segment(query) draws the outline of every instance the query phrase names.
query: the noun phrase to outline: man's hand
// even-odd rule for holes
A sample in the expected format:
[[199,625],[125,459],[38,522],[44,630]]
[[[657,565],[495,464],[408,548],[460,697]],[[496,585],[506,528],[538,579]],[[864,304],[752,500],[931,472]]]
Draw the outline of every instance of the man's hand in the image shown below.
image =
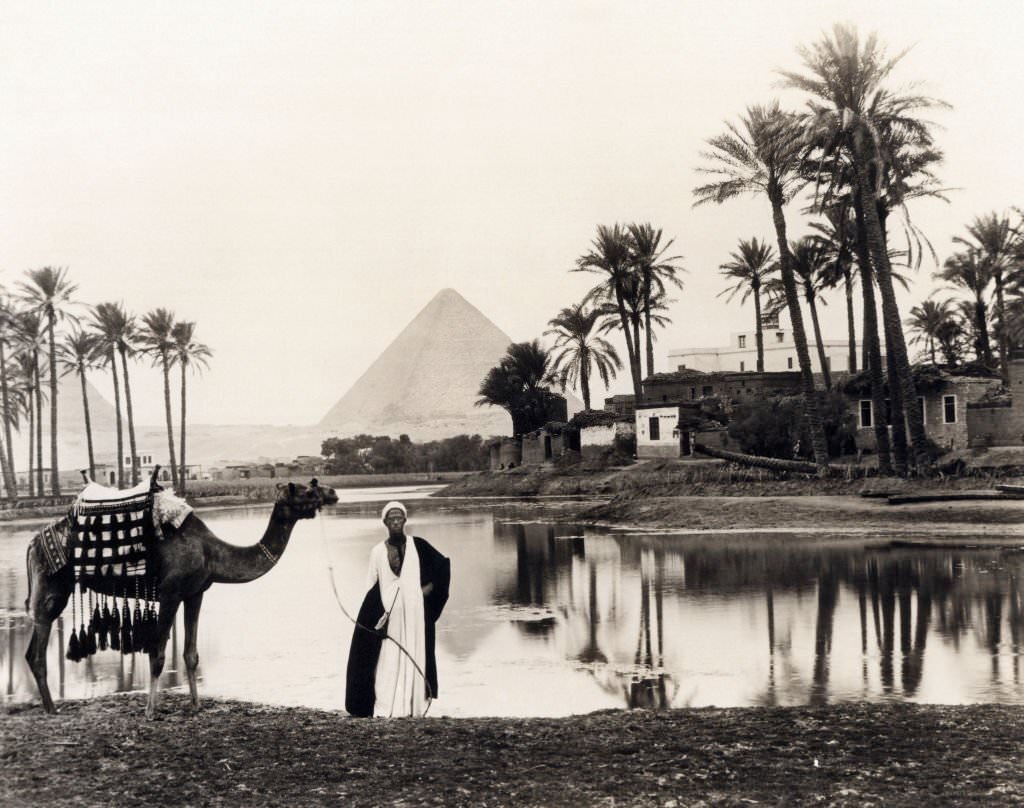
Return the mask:
[[424,596],[428,596],[432,592],[434,587],[432,582],[428,582],[427,584],[422,586],[422,591]]

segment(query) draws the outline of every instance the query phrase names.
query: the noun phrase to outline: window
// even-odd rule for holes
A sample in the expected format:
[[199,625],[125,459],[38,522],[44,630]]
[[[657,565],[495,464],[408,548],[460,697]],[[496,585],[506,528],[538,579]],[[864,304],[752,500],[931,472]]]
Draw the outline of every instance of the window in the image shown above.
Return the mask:
[[709,396],[713,395],[713,386],[702,386],[702,396]]
[[738,348],[746,348],[746,335],[739,335],[738,340]]
[[744,372],[745,368],[745,362],[741,361],[740,364],[740,371],[743,372]]
[[792,370],[793,366],[793,358],[791,357],[787,357],[787,368]]
[[871,400],[862,400],[859,402],[860,408],[860,428],[869,428],[873,426],[872,413],[872,404]]
[[690,390],[690,399],[692,400],[696,399],[697,395],[695,387],[691,387]]
[[943,398],[943,403],[944,423],[949,424],[957,422],[956,401],[956,395],[945,395]]
[[649,420],[649,436],[652,441],[660,439],[660,421],[658,417],[651,417]]
[[784,341],[784,332],[780,331],[776,333],[776,339],[777,343],[783,343]]

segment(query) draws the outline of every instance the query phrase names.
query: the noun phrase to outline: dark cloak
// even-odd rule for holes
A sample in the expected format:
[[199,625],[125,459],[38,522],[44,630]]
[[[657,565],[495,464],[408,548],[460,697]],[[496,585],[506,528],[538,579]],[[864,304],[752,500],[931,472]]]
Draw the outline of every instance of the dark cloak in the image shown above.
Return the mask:
[[[345,709],[354,717],[372,717],[375,701],[375,672],[385,634],[372,629],[385,612],[378,581],[365,595],[357,617],[357,624],[353,633],[347,668]],[[421,587],[432,582],[433,588],[430,594],[424,596],[426,675],[427,698],[438,697],[438,684],[435,648],[435,623],[440,616],[449,597],[450,575],[450,561],[423,538],[412,537],[419,557]]]

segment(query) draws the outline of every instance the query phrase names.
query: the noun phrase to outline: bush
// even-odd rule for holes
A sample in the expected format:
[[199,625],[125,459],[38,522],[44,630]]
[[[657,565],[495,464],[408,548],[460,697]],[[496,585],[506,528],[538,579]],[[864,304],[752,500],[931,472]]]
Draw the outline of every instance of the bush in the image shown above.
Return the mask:
[[[729,427],[729,434],[739,442],[743,452],[755,455],[787,459],[796,458],[813,459],[810,432],[805,422],[803,400],[798,396],[783,397],[746,402],[738,406]],[[824,422],[826,440],[829,456],[834,457],[854,451],[855,420],[849,410],[847,399],[836,391],[819,393],[819,409]]]

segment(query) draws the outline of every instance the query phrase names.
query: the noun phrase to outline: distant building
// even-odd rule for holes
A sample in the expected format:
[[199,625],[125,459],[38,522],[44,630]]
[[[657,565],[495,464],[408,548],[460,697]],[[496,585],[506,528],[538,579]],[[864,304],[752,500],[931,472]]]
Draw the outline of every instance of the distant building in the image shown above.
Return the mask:
[[[668,364],[671,371],[696,370],[707,372],[748,372],[757,370],[756,332],[752,331],[731,333],[728,346],[704,348],[681,348],[668,351]],[[764,372],[799,371],[796,347],[791,330],[780,327],[763,330]],[[849,372],[849,341],[845,339],[823,339],[823,347],[830,372]],[[822,373],[815,341],[809,337],[808,346],[813,373]]]
[[718,372],[712,373],[689,369],[672,372],[653,374],[642,381],[643,404],[667,403],[693,401],[712,396],[737,402],[757,398],[764,398],[798,394],[801,390],[801,376],[799,372]]

